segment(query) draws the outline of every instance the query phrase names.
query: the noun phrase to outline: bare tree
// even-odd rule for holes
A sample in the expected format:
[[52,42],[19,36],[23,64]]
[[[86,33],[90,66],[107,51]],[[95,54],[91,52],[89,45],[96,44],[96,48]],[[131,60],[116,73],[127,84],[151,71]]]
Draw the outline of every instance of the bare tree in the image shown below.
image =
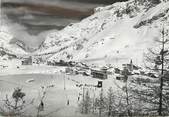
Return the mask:
[[98,102],[96,103],[98,103],[97,107],[98,105],[99,117],[103,116],[102,115],[102,112],[104,112],[103,108],[104,110],[105,108],[105,104],[106,106],[105,99],[103,92],[103,88],[101,88],[99,99],[97,100]]
[[128,84],[129,86],[128,82],[129,84],[128,78],[130,74],[129,70],[125,67],[124,68],[122,72],[122,74],[124,77],[125,86],[121,89],[124,91],[125,95],[124,97],[125,97],[126,102],[127,106],[126,104],[127,115],[130,116],[132,115],[131,108],[131,104],[132,106],[130,99],[131,101],[130,96],[131,94],[128,93],[131,91],[128,91],[132,89],[129,89],[129,88]]
[[24,109],[30,104],[32,104],[32,100],[31,103],[26,103],[26,100],[25,102],[24,98],[26,95],[23,91],[22,93],[22,89],[18,87],[16,89],[15,87],[13,94],[12,92],[12,96],[10,99],[7,94],[6,96],[6,99],[2,101],[4,101],[4,107],[1,107],[2,114],[12,116],[16,116],[20,115],[24,113]]
[[156,40],[157,44],[158,42],[158,45],[160,45],[155,48],[153,48],[149,49],[149,50],[148,54],[145,55],[146,59],[146,61],[150,63],[149,65],[153,65],[153,68],[152,66],[150,67],[146,67],[153,71],[159,74],[159,88],[158,92],[155,93],[158,93],[159,97],[158,106],[159,104],[158,110],[158,114],[161,116],[163,112],[164,108],[163,107],[163,101],[164,85],[165,75],[166,75],[168,71],[167,69],[169,60],[168,57],[169,55],[167,45],[169,41],[167,38],[168,36],[168,31],[164,29],[166,28],[163,25],[163,28],[161,32],[161,34],[162,38],[160,40]]
[[85,114],[87,114],[91,111],[91,107],[92,103],[91,105],[92,102],[88,91],[87,91],[85,96],[84,109]]
[[86,91],[84,95],[83,99],[79,105],[81,113],[85,114],[89,114],[91,112],[92,108],[92,99],[90,98],[89,91]]
[[108,90],[107,95],[107,99],[106,103],[108,112],[108,117],[110,117],[114,115],[115,113],[114,114],[115,108],[115,96],[112,88],[111,86]]
[[44,101],[43,101],[46,95],[46,92],[45,87],[42,86],[41,89],[42,87],[42,96],[41,96],[39,101],[40,101],[38,106],[37,109],[37,117],[41,117],[40,113],[43,111],[44,111]]

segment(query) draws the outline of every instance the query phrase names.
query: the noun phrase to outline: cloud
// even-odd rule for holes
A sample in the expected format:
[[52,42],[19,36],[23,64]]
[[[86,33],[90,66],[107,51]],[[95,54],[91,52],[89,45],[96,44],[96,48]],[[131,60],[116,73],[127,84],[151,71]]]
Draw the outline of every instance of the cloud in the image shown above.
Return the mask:
[[17,23],[13,23],[9,26],[9,30],[10,32],[13,36],[16,42],[16,40],[18,40],[23,42],[27,45],[26,46],[33,48],[35,48],[40,45],[38,44],[42,41],[38,39],[37,36],[31,35],[27,33],[27,29],[23,26]]

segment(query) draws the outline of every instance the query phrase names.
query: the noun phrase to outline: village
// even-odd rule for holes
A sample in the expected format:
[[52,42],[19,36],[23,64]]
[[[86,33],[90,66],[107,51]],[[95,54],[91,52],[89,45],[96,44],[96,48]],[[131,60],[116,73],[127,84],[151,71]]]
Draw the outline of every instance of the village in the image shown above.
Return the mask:
[[[0,51],[1,52],[0,54],[2,57],[1,59],[4,61],[13,60],[18,60],[14,62],[18,64],[16,64],[16,68],[18,69],[23,66],[38,66],[42,65],[51,66],[63,67],[64,69],[64,70],[62,69],[66,74],[75,75],[81,74],[85,76],[89,76],[103,80],[108,78],[108,75],[115,75],[117,80],[125,80],[125,75],[144,75],[149,77],[156,78],[158,77],[158,74],[152,71],[141,67],[134,64],[132,60],[132,59],[127,63],[121,65],[117,67],[113,67],[113,65],[98,67],[94,65],[88,65],[82,62],[68,61],[69,62],[62,60],[45,61],[40,57],[30,55],[26,55],[23,57],[19,57],[19,59],[14,55],[7,53],[4,51]],[[8,68],[8,66],[7,65],[3,65],[3,61],[2,63],[0,66],[3,68]],[[125,73],[123,72],[126,71]],[[115,62],[114,64],[116,64]]]
[[[146,70],[139,66],[135,65],[132,59],[127,63],[121,65],[121,67],[106,66],[100,67],[87,65],[86,63],[77,62],[71,61],[67,62],[63,60],[53,61],[47,61],[45,62],[41,59],[32,56],[28,56],[21,59],[15,67],[13,74],[17,74],[16,77],[12,80],[8,78],[7,79],[2,77],[1,81],[7,82],[12,85],[16,83],[15,78],[20,79],[16,86],[25,87],[23,88],[28,94],[27,86],[31,86],[30,91],[35,90],[41,90],[41,87],[46,92],[55,91],[54,95],[48,93],[48,95],[45,102],[44,100],[43,103],[49,103],[52,98],[47,98],[48,97],[64,96],[63,100],[57,98],[56,104],[60,100],[65,110],[74,105],[77,108],[79,108],[79,105],[86,95],[87,91],[92,99],[94,99],[99,96],[102,90],[107,91],[110,87],[114,87],[114,90],[117,91],[124,87],[126,83],[132,83],[127,87],[132,87],[133,84],[138,87],[142,86],[143,87],[147,87],[148,82],[155,82],[157,85],[158,75],[156,73]],[[3,56],[3,61],[7,61],[9,58],[9,54],[7,57]],[[8,72],[9,70],[8,66],[1,68],[2,71],[8,68]],[[45,110],[47,108],[54,109],[49,106],[44,106]],[[46,111],[42,109],[41,114],[46,113]],[[34,92],[32,96],[35,97],[38,95]],[[61,89],[63,92],[62,94],[58,93]],[[92,110],[97,114],[97,109]],[[15,57],[10,60],[15,60]],[[147,83],[142,83],[143,81]],[[30,69],[30,72],[27,70]],[[121,87],[120,89],[117,87]]]
[[[92,78],[96,78],[102,80],[104,80],[108,78],[108,75],[114,75],[118,81],[119,80],[125,81],[125,75],[131,76],[132,75],[140,75],[156,78],[158,77],[158,74],[150,70],[147,70],[141,67],[134,64],[132,60],[132,58],[129,62],[118,67],[113,67],[112,65],[100,67],[94,66],[89,66],[86,64],[81,62],[77,62],[71,61],[67,62],[63,60],[53,61],[47,61],[45,62],[41,59],[43,58],[39,58],[31,56],[23,56],[25,57],[21,58],[16,67],[18,69],[23,66],[39,66],[43,65],[50,66],[54,66],[63,68],[65,68],[60,71],[70,75],[76,75],[80,74],[86,76],[91,76]],[[11,57],[13,57],[12,55],[4,56],[3,55],[1,51],[1,53],[4,61],[7,61],[7,59],[14,59]],[[9,66],[3,66],[6,67],[6,68]],[[4,65],[0,65],[2,66]]]

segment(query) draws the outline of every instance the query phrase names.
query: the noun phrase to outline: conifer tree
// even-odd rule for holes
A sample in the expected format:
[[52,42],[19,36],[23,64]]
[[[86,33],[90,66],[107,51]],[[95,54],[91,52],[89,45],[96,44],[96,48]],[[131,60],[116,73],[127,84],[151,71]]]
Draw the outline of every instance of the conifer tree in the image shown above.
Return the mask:
[[[158,108],[156,110],[158,111],[158,115],[162,115],[165,114],[165,110],[168,110],[163,106],[164,104],[164,98],[168,95],[166,95],[169,90],[166,86],[167,82],[165,81],[168,80],[168,64],[169,61],[168,56],[169,58],[168,46],[169,42],[168,37],[168,32],[165,28],[163,24],[163,29],[160,31],[161,37],[159,40],[156,40],[156,44],[157,46],[153,48],[149,49],[148,54],[145,55],[146,59],[146,61],[150,64],[146,66],[150,70],[154,72],[158,75],[158,81],[155,83],[157,84],[156,86],[154,82],[153,85],[152,83],[151,89],[154,89],[151,96],[156,97],[156,100],[154,100],[154,104],[155,102],[158,106]],[[149,91],[148,94],[150,93]]]
[[108,90],[107,94],[107,98],[106,105],[108,107],[106,107],[108,111],[108,117],[110,117],[114,115],[116,113],[113,113],[115,109],[115,102],[114,104],[115,100],[114,98],[116,98],[114,96],[112,87],[111,86]]

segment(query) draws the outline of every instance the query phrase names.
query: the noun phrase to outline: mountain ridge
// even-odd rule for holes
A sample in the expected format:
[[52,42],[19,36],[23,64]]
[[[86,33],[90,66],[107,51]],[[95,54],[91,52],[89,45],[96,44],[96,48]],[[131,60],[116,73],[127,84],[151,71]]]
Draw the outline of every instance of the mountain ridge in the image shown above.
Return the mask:
[[[40,56],[48,61],[57,61],[61,60],[83,62],[88,64],[105,65],[111,64],[114,65],[125,63],[132,59],[135,63],[139,64],[143,64],[143,53],[145,53],[147,49],[154,46],[154,40],[161,38],[159,33],[162,28],[162,24],[165,24],[167,29],[169,28],[169,24],[168,20],[169,14],[169,1],[157,3],[152,2],[151,0],[147,1],[141,0],[138,1],[134,0],[129,0],[131,1],[114,3],[114,4],[103,7],[99,7],[94,9],[95,13],[78,23],[73,23],[69,25],[60,31],[54,31],[46,33],[46,40],[40,45],[40,49],[32,53],[28,53],[21,49],[16,46],[18,45],[24,49],[22,42],[18,42],[14,44],[10,44],[12,37],[7,41],[3,41],[1,36],[2,45],[13,53],[18,54],[30,54],[36,56]],[[16,49],[14,52],[14,48]]]
[[[41,55],[53,52],[53,56],[48,59],[51,61],[55,60],[57,61],[61,59],[68,61],[81,61],[86,62],[86,61],[90,64],[94,63],[99,65],[110,64],[115,64],[119,61],[118,63],[130,61],[128,60],[133,59],[138,64],[142,63],[143,58],[143,54],[147,48],[153,46],[154,40],[160,37],[159,30],[161,29],[160,22],[164,21],[167,25],[168,28],[168,21],[164,18],[169,16],[168,15],[169,1],[161,2],[157,4],[151,1],[144,2],[131,0],[126,2],[115,3],[111,5],[104,7],[100,7],[95,9],[95,13],[90,17],[86,18],[79,23],[76,23],[69,26],[60,31],[48,34],[46,39],[41,48],[37,53]],[[89,61],[91,60],[97,60],[95,61]],[[145,22],[147,23],[140,23]],[[134,52],[137,51],[137,53]]]

